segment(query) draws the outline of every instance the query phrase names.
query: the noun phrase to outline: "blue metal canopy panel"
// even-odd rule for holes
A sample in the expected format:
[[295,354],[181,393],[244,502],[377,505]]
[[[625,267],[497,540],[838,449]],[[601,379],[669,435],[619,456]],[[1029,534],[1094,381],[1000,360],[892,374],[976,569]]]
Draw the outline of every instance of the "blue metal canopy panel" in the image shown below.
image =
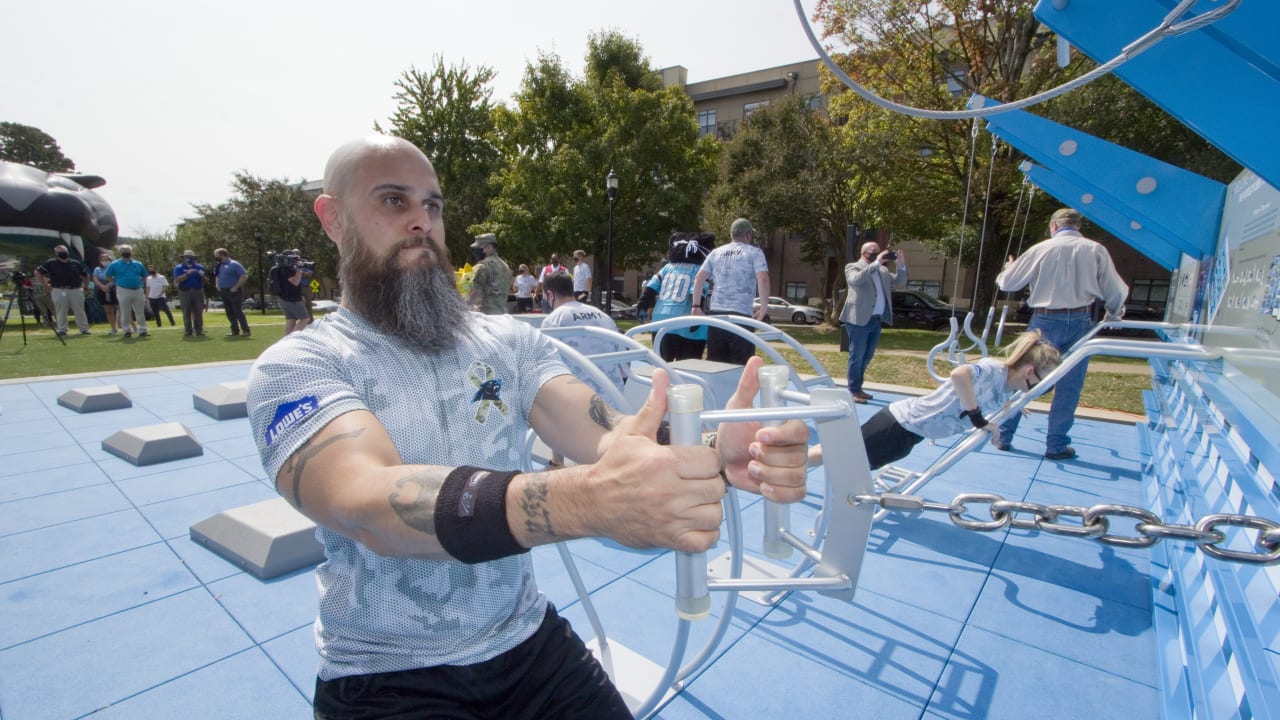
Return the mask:
[[1182,253],[1168,240],[1099,197],[1062,176],[1042,166],[1032,164],[1026,173],[1033,183],[1066,204],[1076,209],[1113,235],[1122,240],[1170,272],[1179,266]]
[[[1266,131],[1280,114],[1280,46],[1275,37],[1280,24],[1280,3],[1273,0],[1244,0],[1233,12],[1207,27],[1166,39],[1114,70],[1117,76],[1273,186],[1280,187],[1280,146],[1272,133]],[[1097,62],[1106,62],[1117,56],[1124,47],[1159,25],[1175,4],[1170,0],[1070,0],[1057,10],[1051,0],[1041,0],[1034,13],[1043,22]],[[1195,8],[1206,11],[1221,5],[1202,1]]]
[[[1150,157],[1023,111],[1015,110],[988,117],[988,129],[1039,163],[1092,195],[1105,197],[1111,207],[1148,228],[1183,252],[1196,257],[1211,253],[1216,244],[1226,188],[1223,184]],[[975,94],[969,104],[992,105],[996,102]],[[1086,209],[1072,204],[1086,214]]]

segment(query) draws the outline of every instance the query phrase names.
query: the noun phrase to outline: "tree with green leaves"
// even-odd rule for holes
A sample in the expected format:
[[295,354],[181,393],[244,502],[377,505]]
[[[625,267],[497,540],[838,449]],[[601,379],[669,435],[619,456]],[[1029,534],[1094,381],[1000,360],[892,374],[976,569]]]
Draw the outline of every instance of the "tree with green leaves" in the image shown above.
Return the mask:
[[75,170],[75,163],[65,156],[54,138],[38,128],[12,122],[0,122],[0,160],[32,166],[48,172],[70,172]]
[[[614,273],[653,262],[672,231],[698,229],[701,200],[714,179],[716,145],[712,138],[700,138],[692,102],[680,88],[665,88],[637,42],[616,32],[602,32],[589,38],[584,78],[573,78],[557,56],[544,54],[528,65],[513,108],[500,107],[495,114],[505,162],[497,177],[500,192],[493,201],[487,228],[498,233],[505,257],[513,262],[539,262],[554,252],[566,253],[581,247],[594,257],[596,278],[606,277],[609,204],[606,195],[606,177],[612,169],[620,180],[614,205],[613,260]],[[608,287],[602,279],[594,287]]]
[[471,236],[483,231],[492,193],[490,179],[502,164],[502,158],[494,133],[492,91],[489,86],[496,74],[488,67],[468,68],[465,64],[448,66],[437,56],[429,73],[413,68],[405,72],[396,83],[397,107],[390,121],[390,133],[414,143],[432,160],[447,200],[445,206],[446,240],[453,258],[468,258]]
[[761,237],[770,237],[776,232],[804,237],[801,260],[824,268],[824,298],[832,292],[843,264],[845,226],[855,219],[867,190],[857,151],[863,147],[841,142],[841,136],[825,114],[808,108],[804,98],[796,97],[756,110],[721,148],[718,181],[709,194],[704,211],[705,222],[714,227],[726,229],[735,217],[749,217]]
[[234,174],[232,197],[219,205],[197,204],[193,206],[198,216],[180,225],[176,238],[182,249],[193,249],[207,266],[215,248],[223,247],[248,270],[251,276],[248,285],[257,294],[266,295],[266,275],[273,263],[267,254],[297,248],[303,256],[316,261],[316,278],[337,277],[337,249],[324,233],[313,211],[314,197],[301,189],[300,184],[260,178],[243,171]]
[[[1078,52],[1067,68],[1058,67],[1052,35],[1032,14],[1037,0],[995,0],[979,3],[963,0],[911,3],[894,0],[820,0],[814,14],[828,37],[838,38],[850,50],[835,57],[844,72],[879,95],[904,104],[928,109],[960,109],[974,92],[1004,103],[1036,94],[1083,74],[1096,64]],[[983,249],[975,308],[987,307],[994,296],[994,279],[1003,261],[1003,242],[1013,224],[1022,177],[1016,168],[1024,156],[1001,143],[992,153],[993,138],[981,130],[981,121],[938,121],[917,119],[883,109],[849,93],[835,94],[841,86],[829,77],[831,113],[848,144],[866,146],[883,157],[874,177],[875,191],[865,208],[867,223],[922,242],[941,253],[973,265]],[[1118,82],[1104,79],[1031,110],[1036,113],[1195,171],[1203,171],[1187,164],[1188,157],[1202,157],[1206,167],[1221,166],[1206,143],[1191,138],[1161,111]],[[1052,204],[1039,203],[1030,218],[1031,227],[1044,228]],[[974,293],[971,286],[956,293],[966,298]],[[1136,134],[1125,128],[1143,128]]]

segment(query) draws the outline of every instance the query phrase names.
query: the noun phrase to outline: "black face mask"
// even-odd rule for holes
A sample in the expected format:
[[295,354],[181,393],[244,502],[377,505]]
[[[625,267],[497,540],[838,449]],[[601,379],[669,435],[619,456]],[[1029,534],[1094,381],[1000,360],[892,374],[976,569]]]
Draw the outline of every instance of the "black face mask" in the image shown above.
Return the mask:
[[485,253],[483,248],[472,248],[472,252],[474,259],[478,262],[485,258]]
[[123,253],[122,256],[123,259],[127,260],[131,259],[131,254],[127,253]]
[[56,253],[58,258],[64,260],[69,258],[69,253],[65,251],[60,251]]

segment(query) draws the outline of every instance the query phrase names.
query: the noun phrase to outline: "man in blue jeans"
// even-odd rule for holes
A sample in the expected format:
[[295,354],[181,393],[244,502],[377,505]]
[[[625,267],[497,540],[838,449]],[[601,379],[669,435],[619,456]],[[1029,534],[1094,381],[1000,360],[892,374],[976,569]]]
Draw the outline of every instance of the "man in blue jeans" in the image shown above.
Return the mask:
[[[1000,290],[1014,292],[1031,285],[1028,303],[1033,313],[1027,328],[1037,330],[1065,356],[1074,344],[1093,328],[1093,302],[1104,303],[1107,320],[1120,319],[1124,313],[1124,304],[1129,288],[1120,277],[1108,252],[1103,246],[1081,235],[1082,216],[1072,208],[1061,208],[1050,219],[1050,238],[1033,246],[1019,258],[1010,257],[996,281]],[[1071,446],[1069,434],[1087,371],[1087,357],[1056,383],[1048,420],[1045,459],[1066,460],[1078,455]],[[1016,414],[1001,426],[995,447],[1008,451],[1021,418]]]

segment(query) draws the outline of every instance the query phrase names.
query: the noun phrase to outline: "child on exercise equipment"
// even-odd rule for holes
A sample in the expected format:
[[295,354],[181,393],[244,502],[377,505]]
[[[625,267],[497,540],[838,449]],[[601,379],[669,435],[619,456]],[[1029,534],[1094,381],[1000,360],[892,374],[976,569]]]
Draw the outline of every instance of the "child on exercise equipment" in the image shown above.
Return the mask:
[[955,367],[942,385],[928,395],[899,400],[880,410],[860,427],[870,466],[873,470],[906,457],[915,445],[926,439],[940,439],[979,427],[998,437],[998,426],[988,424],[986,417],[1002,409],[1016,390],[1028,392],[1061,363],[1061,355],[1054,346],[1042,338],[1038,330],[1023,333],[1007,350],[1005,360],[989,357]]

